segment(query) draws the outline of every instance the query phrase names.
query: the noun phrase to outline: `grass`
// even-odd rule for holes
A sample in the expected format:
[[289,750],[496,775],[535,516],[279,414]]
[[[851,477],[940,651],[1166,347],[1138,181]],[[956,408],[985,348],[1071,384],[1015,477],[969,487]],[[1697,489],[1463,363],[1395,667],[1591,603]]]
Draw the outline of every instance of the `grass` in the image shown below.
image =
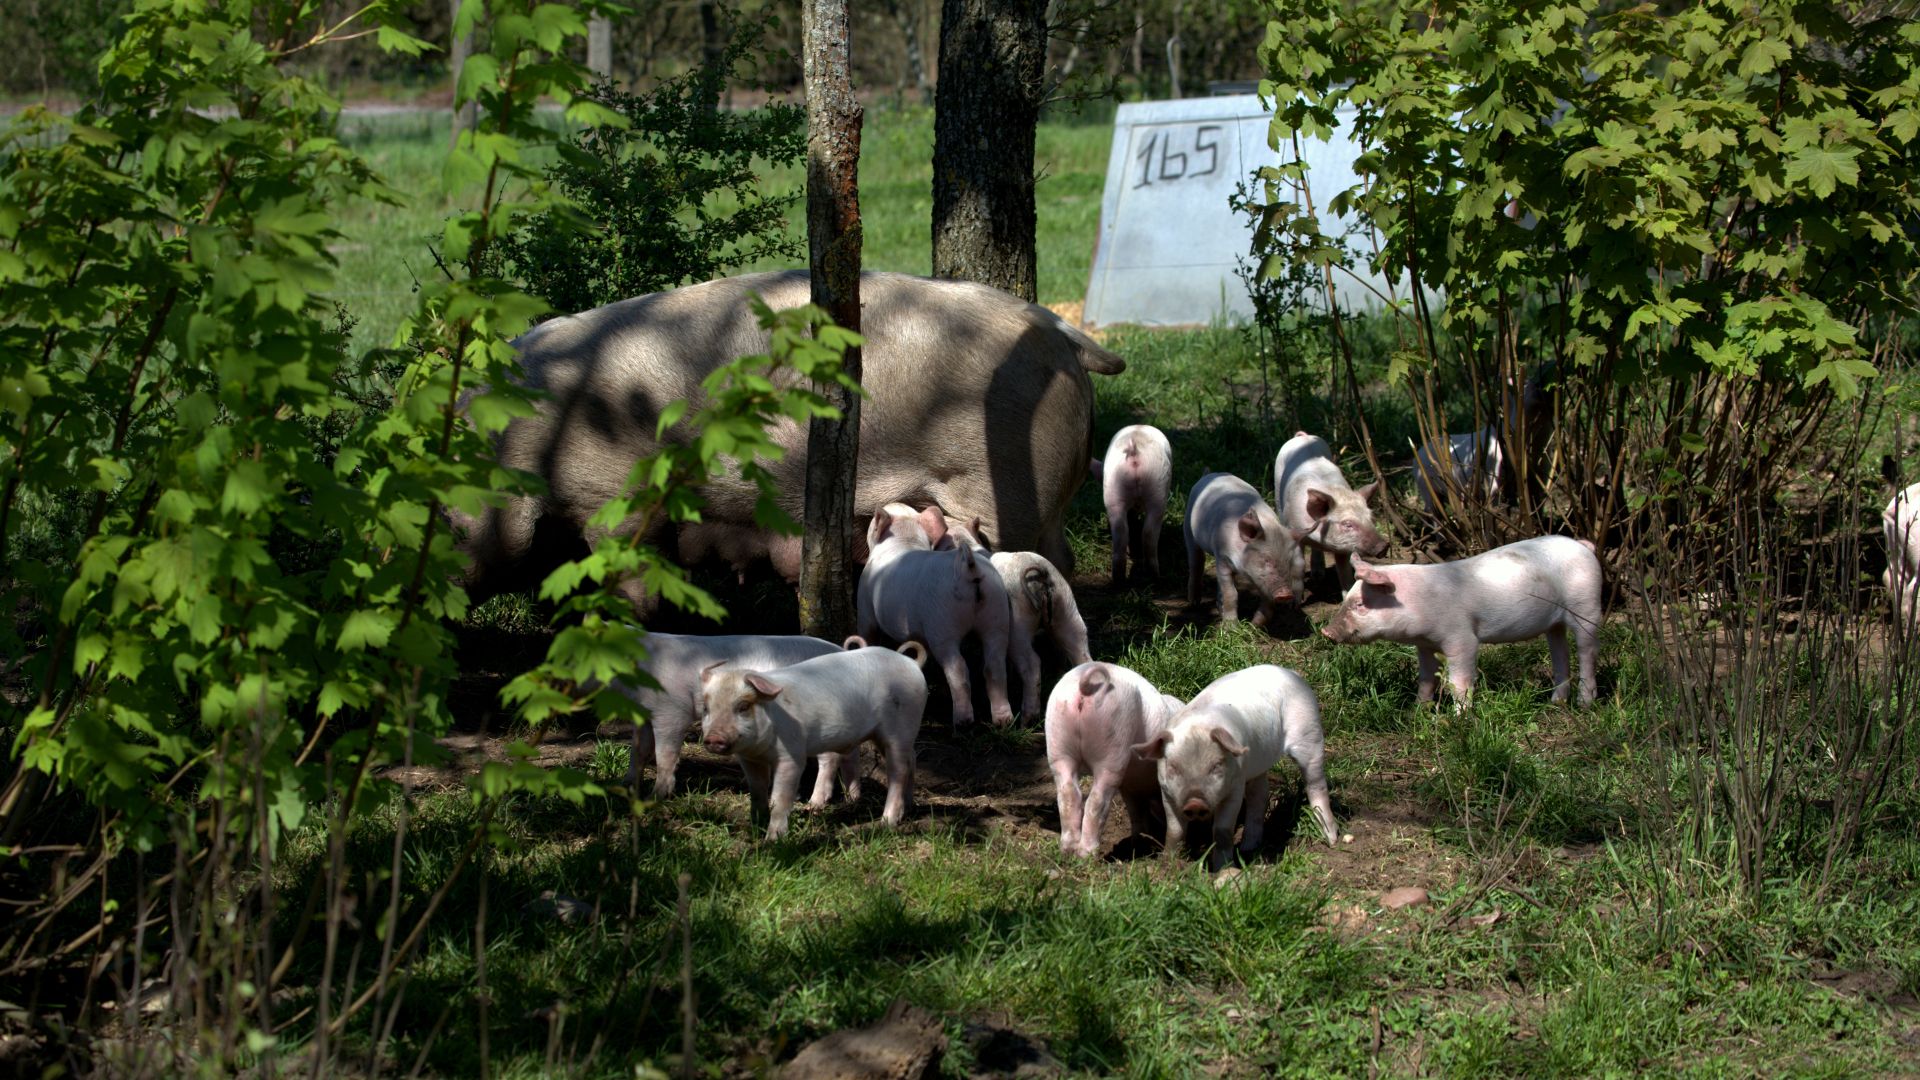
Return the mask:
[[[341,215],[343,238],[334,248],[341,286],[335,295],[361,320],[354,337],[357,350],[387,345],[412,306],[415,283],[437,272],[432,253],[451,205],[441,192],[440,169],[450,135],[448,115],[436,111],[348,118],[341,134],[401,196],[401,206],[351,206]],[[868,109],[862,143],[863,265],[868,269],[928,274],[931,267],[931,190],[932,110],[920,107],[876,105]],[[1043,304],[1082,300],[1090,268],[1111,134],[1111,125],[1076,118],[1042,123],[1036,135],[1039,297]],[[797,190],[805,182],[802,168],[769,168],[764,185],[769,193]],[[804,199],[788,215],[795,235],[804,236]],[[742,270],[787,269],[787,264],[768,262]]]
[[[1842,885],[1827,894],[1789,874],[1756,901],[1741,894],[1719,843],[1683,876],[1670,843],[1686,829],[1717,837],[1723,823],[1668,819],[1643,644],[1619,624],[1604,634],[1600,706],[1582,711],[1550,703],[1544,642],[1489,648],[1471,713],[1415,703],[1413,650],[1195,624],[1179,607],[1182,557],[1176,529],[1187,489],[1202,472],[1227,468],[1266,487],[1277,445],[1297,426],[1332,430],[1319,393],[1328,369],[1318,340],[1280,343],[1291,377],[1267,366],[1241,330],[1216,326],[1187,333],[1116,331],[1107,343],[1130,361],[1125,374],[1098,382],[1096,449],[1122,424],[1150,420],[1174,442],[1173,534],[1158,582],[1111,591],[1102,583],[1107,525],[1091,485],[1075,498],[1069,524],[1095,656],[1123,662],[1183,698],[1226,671],[1266,661],[1298,668],[1321,695],[1334,803],[1351,842],[1329,852],[1304,828],[1218,886],[1190,861],[1062,859],[1035,730],[954,734],[935,718],[923,736],[923,804],[898,833],[879,826],[877,790],[855,805],[796,815],[792,835],[772,846],[755,841],[737,773],[710,764],[663,806],[511,800],[500,819],[506,840],[455,885],[400,999],[390,1060],[424,1059],[438,1075],[476,1075],[484,1045],[495,1075],[635,1075],[636,1065],[674,1069],[680,1045],[682,937],[675,880],[691,876],[688,939],[698,1058],[737,1075],[765,1070],[824,1033],[876,1020],[898,998],[934,1011],[949,1033],[948,1076],[990,1065],[968,1025],[1010,1027],[1040,1040],[1074,1075],[1851,1076],[1920,1071],[1920,793],[1890,797]],[[362,347],[392,337],[445,206],[434,194],[445,120],[419,115],[367,122],[347,134],[402,193],[406,208],[365,207],[338,251]],[[930,114],[871,109],[862,165],[869,268],[927,271]],[[1040,129],[1041,300],[1078,300],[1088,270],[1108,129],[1060,122]],[[464,793],[415,795],[404,893],[413,911],[448,875],[474,821]],[[281,862],[282,895],[301,895],[325,858],[310,827]],[[361,821],[350,860],[370,876],[388,864],[395,820]],[[586,746],[578,764],[609,784],[625,775],[624,739]],[[527,637],[539,631],[525,600],[501,598],[489,627]],[[1398,403],[1369,399],[1373,429],[1396,446],[1411,426]],[[594,905],[599,918],[571,925],[540,912],[550,891]],[[473,931],[485,906],[488,1009],[483,1041]],[[1384,329],[1357,324],[1364,381],[1376,379]],[[1430,905],[1387,913],[1381,893],[1409,883],[1429,889]],[[1281,765],[1277,798],[1298,800],[1292,767]],[[1909,376],[1888,393],[1897,410],[1920,388]]]

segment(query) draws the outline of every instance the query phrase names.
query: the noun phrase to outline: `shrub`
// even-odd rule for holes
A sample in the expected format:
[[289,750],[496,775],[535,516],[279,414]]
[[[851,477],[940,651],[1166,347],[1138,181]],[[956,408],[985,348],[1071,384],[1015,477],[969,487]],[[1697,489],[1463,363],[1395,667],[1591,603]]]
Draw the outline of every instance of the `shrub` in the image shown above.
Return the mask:
[[[688,283],[704,281],[767,258],[800,259],[803,238],[787,233],[787,212],[802,193],[766,194],[760,170],[799,161],[805,150],[805,113],[802,107],[774,102],[753,110],[718,110],[714,104],[736,70],[755,55],[774,21],[771,15],[738,28],[717,60],[636,95],[602,82],[586,94],[624,122],[591,126],[561,146],[561,157],[544,175],[566,202],[532,216],[499,244],[500,275],[517,280],[559,312],[574,312]],[[569,226],[589,222],[591,231]]]

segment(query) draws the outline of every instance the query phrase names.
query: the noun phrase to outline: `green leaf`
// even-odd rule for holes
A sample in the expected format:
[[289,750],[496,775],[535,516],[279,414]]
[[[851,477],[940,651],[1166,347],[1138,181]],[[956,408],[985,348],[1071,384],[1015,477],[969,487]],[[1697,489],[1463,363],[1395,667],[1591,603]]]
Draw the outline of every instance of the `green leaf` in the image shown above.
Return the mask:
[[1832,195],[1839,184],[1854,186],[1859,180],[1858,148],[1849,146],[1832,149],[1810,146],[1796,153],[1786,164],[1785,178],[1788,183],[1805,181],[1814,193],[1823,198]]
[[398,617],[389,611],[361,609],[350,613],[344,621],[335,644],[336,648],[344,653],[370,648],[379,649],[387,645],[399,623]]

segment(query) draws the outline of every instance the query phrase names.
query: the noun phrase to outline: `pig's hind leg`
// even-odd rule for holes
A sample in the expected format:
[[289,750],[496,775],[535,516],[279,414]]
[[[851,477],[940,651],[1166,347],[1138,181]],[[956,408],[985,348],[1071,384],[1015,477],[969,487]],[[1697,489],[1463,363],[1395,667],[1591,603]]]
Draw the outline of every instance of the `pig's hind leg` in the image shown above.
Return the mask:
[[[1160,536],[1166,511],[1164,497],[1158,504],[1147,506],[1143,514],[1141,545],[1149,575],[1154,579],[1158,578],[1160,572],[1159,551]],[[1134,564],[1137,575],[1140,563],[1137,557]]]
[[889,827],[898,827],[903,820],[911,802],[915,768],[914,749],[910,738],[907,742],[893,741],[882,743],[888,777],[887,792],[881,820]]
[[957,640],[938,643],[928,643],[945,677],[951,697],[953,727],[960,728],[970,724],[974,721],[970,677],[965,658]]
[[1324,743],[1316,745],[1290,746],[1287,751],[1301,770],[1303,787],[1307,801],[1329,845],[1336,845],[1337,839],[1336,821],[1331,807],[1324,762]]
[[1088,856],[1096,854],[1101,848],[1105,821],[1120,778],[1117,773],[1096,772],[1088,796],[1080,830],[1079,853]]
[[1545,634],[1549,647],[1553,677],[1552,695],[1551,700],[1555,703],[1564,703],[1569,695],[1569,665],[1567,631],[1565,625],[1556,625],[1547,629]]
[[1057,803],[1060,819],[1060,848],[1063,854],[1075,854],[1079,849],[1083,809],[1076,762],[1062,756],[1049,763],[1055,780]]

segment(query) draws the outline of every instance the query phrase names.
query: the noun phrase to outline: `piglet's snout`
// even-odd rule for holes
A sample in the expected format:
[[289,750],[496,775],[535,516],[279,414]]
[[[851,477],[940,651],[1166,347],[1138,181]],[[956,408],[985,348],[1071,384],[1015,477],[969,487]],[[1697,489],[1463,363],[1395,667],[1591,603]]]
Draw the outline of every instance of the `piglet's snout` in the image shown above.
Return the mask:
[[1182,808],[1182,814],[1188,821],[1196,821],[1204,819],[1210,816],[1210,809],[1205,802],[1197,798],[1189,798]]
[[715,731],[706,735],[702,741],[708,750],[717,754],[727,754],[733,751],[736,739],[732,734]]

